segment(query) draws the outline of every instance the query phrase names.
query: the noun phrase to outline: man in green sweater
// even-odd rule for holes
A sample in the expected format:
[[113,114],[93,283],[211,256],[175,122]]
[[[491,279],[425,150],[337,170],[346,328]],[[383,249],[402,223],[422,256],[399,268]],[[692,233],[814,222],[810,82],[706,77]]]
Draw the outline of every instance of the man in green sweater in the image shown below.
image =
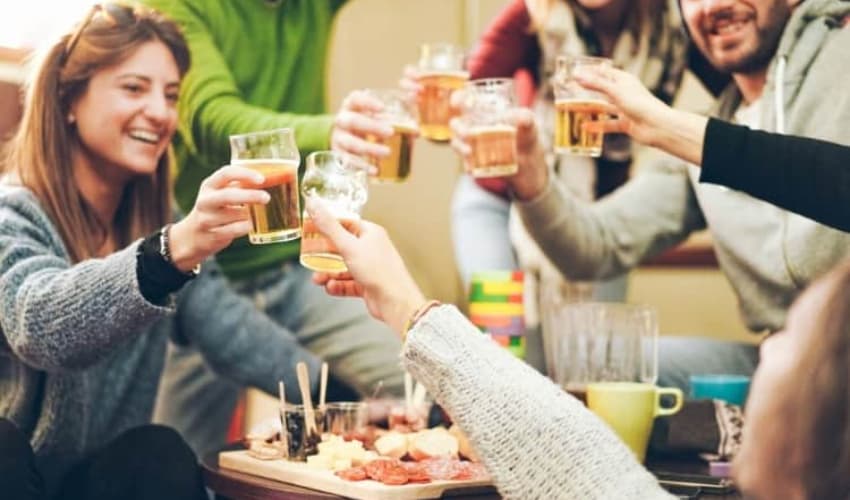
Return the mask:
[[[345,0],[143,0],[170,17],[182,26],[190,47],[192,63],[181,88],[179,133],[174,144],[178,167],[175,189],[176,198],[183,211],[192,206],[202,179],[230,160],[228,135],[286,127],[293,127],[302,158],[313,151],[328,149],[334,130],[334,116],[325,113],[326,60],[333,21]],[[217,256],[220,266],[238,292],[253,298],[258,307],[292,332],[304,346],[329,363],[332,380],[338,388],[349,387],[361,396],[370,393],[380,380],[387,391],[398,393],[404,384],[399,362],[400,343],[388,328],[370,318],[360,302],[330,298],[310,282],[310,272],[298,265],[299,241],[265,245],[252,245],[242,238]],[[155,419],[175,427],[200,454],[222,444],[240,389],[217,378],[191,346],[173,346],[160,390]]]

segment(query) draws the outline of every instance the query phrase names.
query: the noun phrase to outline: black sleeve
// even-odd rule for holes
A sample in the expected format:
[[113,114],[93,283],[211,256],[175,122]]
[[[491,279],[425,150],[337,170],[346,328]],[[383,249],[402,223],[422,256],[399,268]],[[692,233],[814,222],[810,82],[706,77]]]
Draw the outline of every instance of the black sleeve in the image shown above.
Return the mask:
[[814,139],[758,131],[710,118],[706,131],[703,147],[703,163],[699,181],[722,185],[739,190],[826,225],[850,232],[850,147]]
[[163,258],[159,251],[159,232],[157,231],[143,240],[139,246],[137,257],[137,278],[140,291],[144,298],[153,304],[162,305],[169,295],[181,289],[186,282],[191,279],[190,275],[183,273]]

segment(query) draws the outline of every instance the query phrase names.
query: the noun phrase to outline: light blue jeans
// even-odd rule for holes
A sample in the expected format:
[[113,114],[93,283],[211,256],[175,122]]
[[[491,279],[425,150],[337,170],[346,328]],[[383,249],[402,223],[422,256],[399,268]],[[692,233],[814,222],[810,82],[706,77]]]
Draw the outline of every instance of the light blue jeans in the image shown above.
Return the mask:
[[[332,379],[341,382],[362,396],[371,394],[378,382],[383,380],[383,394],[403,394],[403,376],[399,357],[401,346],[398,336],[382,323],[370,317],[361,299],[331,297],[310,281],[312,273],[299,265],[290,263],[251,279],[232,282],[233,287],[242,295],[253,299],[257,307],[295,335],[303,346],[328,363]],[[176,428],[199,455],[225,445],[226,433],[241,387],[216,375],[204,362],[199,352],[191,346],[179,346],[171,344],[159,392],[153,420]],[[298,384],[294,379],[285,384]]]

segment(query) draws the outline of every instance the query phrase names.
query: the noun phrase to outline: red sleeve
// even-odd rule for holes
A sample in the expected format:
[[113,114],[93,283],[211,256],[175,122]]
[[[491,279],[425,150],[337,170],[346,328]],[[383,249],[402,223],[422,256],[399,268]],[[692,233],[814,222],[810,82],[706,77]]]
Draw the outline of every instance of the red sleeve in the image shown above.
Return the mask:
[[540,49],[535,35],[529,32],[530,19],[524,0],[514,0],[500,12],[483,33],[476,48],[471,55],[468,66],[471,78],[511,77],[520,69],[527,69],[536,72]]
[[[516,87],[520,104],[528,106],[532,103],[536,88],[537,72],[540,56],[540,49],[536,36],[530,32],[530,17],[525,4],[525,0],[513,0],[493,20],[482,35],[477,46],[471,55],[468,65],[471,79],[501,77],[516,77]],[[491,178],[489,179],[476,179],[476,183],[481,187],[495,194],[508,197],[508,185],[504,179]]]

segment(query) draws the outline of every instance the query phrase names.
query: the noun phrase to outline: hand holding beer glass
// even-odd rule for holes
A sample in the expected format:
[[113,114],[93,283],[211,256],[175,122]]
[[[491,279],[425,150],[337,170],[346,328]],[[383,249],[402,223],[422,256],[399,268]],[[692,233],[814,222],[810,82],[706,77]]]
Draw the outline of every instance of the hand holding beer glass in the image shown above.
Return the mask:
[[417,95],[421,132],[424,137],[434,141],[446,141],[450,139],[450,133],[449,122],[452,117],[452,109],[450,105],[450,97],[452,92],[462,87],[469,77],[469,73],[465,69],[465,53],[460,47],[446,43],[422,44],[418,66],[418,83],[421,87],[421,91]]
[[389,138],[384,138],[371,134],[367,136],[367,140],[387,146],[390,151],[389,156],[368,156],[369,162],[377,168],[377,173],[371,178],[377,182],[402,182],[409,176],[411,168],[413,145],[419,133],[417,110],[411,96],[406,92],[395,89],[378,89],[366,91],[370,96],[382,103],[383,108],[374,115],[376,119],[392,127],[393,133]]
[[575,78],[576,68],[602,66],[609,67],[613,64],[610,59],[582,56],[559,56],[556,63],[556,70],[553,79],[555,97],[556,117],[554,144],[555,152],[595,157],[599,157],[602,151],[604,132],[597,126],[591,126],[607,118],[608,105],[602,94],[584,87]]
[[230,136],[231,154],[231,164],[247,168],[260,173],[266,180],[257,188],[266,192],[271,198],[268,204],[248,204],[253,229],[249,233],[249,241],[253,244],[262,244],[289,241],[301,236],[300,213],[297,174],[300,158],[292,129],[284,128],[275,130],[249,133]]
[[467,130],[466,142],[469,147],[469,154],[464,156],[466,170],[472,177],[498,177],[512,175],[517,173],[516,126],[511,115],[516,105],[516,98],[512,80],[505,78],[475,80],[467,83],[463,91],[460,121]]
[[[312,152],[307,158],[306,168],[302,182],[301,191],[305,198],[318,198],[347,231],[356,235],[359,231],[360,212],[367,199],[367,170],[369,166],[359,157],[342,152],[328,151]],[[300,262],[305,267],[317,272],[339,273],[347,271],[345,263],[332,241],[318,231],[308,213],[304,212]]]

